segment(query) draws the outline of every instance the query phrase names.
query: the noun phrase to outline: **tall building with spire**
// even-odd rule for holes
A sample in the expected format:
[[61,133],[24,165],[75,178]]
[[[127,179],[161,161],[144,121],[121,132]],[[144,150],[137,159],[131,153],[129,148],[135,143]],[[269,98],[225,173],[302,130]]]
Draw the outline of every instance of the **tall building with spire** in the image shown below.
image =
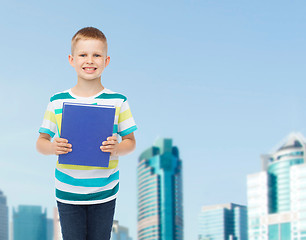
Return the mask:
[[6,197],[0,189],[0,240],[8,240],[9,224],[8,210],[7,201]]
[[39,206],[19,205],[17,212],[14,208],[13,213],[13,232],[14,240],[47,240],[47,214],[46,209],[43,213],[41,208],[43,207]]
[[172,145],[172,139],[158,139],[153,146],[146,150],[140,155],[138,165],[138,240],[170,240],[183,240],[183,211],[182,166],[182,162],[179,157],[179,153],[178,148]]
[[306,163],[305,159],[306,141],[304,137],[299,133],[292,133],[270,154],[261,155],[262,161],[262,171],[254,174],[248,175],[247,180],[248,214],[249,236],[250,240],[264,239],[271,240],[284,240],[282,239],[302,240],[306,239]]

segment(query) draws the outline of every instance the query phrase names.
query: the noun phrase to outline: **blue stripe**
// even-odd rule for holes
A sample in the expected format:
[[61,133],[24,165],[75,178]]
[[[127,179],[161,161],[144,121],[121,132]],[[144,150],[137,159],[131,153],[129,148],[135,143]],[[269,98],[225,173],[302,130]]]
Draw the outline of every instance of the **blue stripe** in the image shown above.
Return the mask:
[[135,125],[123,131],[119,132],[120,137],[121,136],[124,136],[129,134],[137,130],[137,126]]
[[56,169],[55,174],[56,179],[59,181],[69,185],[85,187],[102,187],[107,185],[113,181],[115,180],[119,180],[119,171],[118,171],[107,178],[101,178],[81,179],[77,179],[70,176]]
[[39,133],[45,133],[50,135],[52,139],[55,135],[55,133],[46,128],[41,127],[39,130]]
[[118,133],[118,125],[116,124],[114,124],[113,130],[113,134]]

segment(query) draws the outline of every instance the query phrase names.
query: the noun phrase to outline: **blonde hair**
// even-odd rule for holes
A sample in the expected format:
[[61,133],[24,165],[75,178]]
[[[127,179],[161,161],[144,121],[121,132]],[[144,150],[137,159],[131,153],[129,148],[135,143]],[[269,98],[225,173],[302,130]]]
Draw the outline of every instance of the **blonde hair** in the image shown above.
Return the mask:
[[92,27],[87,27],[80,29],[73,37],[71,43],[71,54],[73,54],[75,44],[80,40],[80,39],[85,40],[93,39],[100,40],[104,43],[106,50],[106,55],[107,53],[107,40],[103,32],[96,28]]

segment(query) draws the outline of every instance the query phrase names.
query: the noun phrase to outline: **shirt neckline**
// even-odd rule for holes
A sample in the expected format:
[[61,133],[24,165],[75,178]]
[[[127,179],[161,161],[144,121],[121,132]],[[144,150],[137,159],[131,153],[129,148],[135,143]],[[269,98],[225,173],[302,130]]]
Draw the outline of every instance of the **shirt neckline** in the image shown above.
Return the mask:
[[77,99],[93,99],[97,97],[102,94],[102,93],[106,91],[106,88],[105,88],[96,94],[92,96],[88,97],[82,97],[77,95],[73,93],[72,92],[71,88],[69,89],[68,90],[69,94],[73,97]]

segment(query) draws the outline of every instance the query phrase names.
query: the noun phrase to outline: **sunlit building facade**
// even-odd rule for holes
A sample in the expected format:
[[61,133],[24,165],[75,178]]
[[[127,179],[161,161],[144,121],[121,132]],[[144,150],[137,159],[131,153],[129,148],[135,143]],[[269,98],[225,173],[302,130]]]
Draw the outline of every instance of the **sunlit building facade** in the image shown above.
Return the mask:
[[158,139],[155,144],[140,155],[138,165],[138,240],[183,240],[183,210],[182,177],[182,163],[179,157],[179,153],[178,148],[172,145],[172,139]]
[[249,240],[265,239],[270,240],[306,240],[306,166],[305,158],[306,142],[304,137],[298,133],[292,133],[287,137],[285,141],[270,154],[262,155],[263,170],[261,172],[249,175],[247,179],[248,197],[248,210]]
[[223,204],[208,206],[203,206],[199,215],[199,230],[198,239],[201,240],[248,240],[247,231],[247,208],[246,206],[230,203],[228,204]]

